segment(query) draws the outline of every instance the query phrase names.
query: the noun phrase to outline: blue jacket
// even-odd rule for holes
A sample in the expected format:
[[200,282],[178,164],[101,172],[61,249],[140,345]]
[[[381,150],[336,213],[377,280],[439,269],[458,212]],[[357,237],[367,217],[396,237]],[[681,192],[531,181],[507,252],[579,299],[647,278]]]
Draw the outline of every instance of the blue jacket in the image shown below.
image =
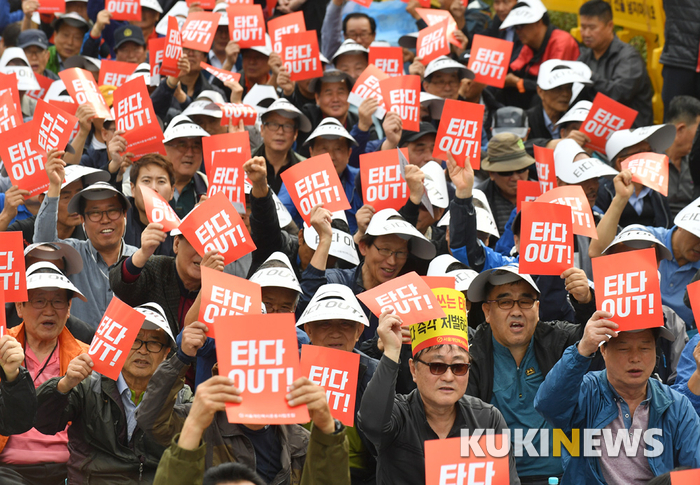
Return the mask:
[[693,394],[688,387],[687,383],[692,375],[698,368],[693,356],[693,351],[700,341],[700,334],[696,334],[686,345],[681,355],[676,368],[677,374],[675,382],[672,388],[687,397],[693,405],[699,416],[700,414],[700,396]]
[[[587,373],[592,359],[580,355],[576,345],[572,345],[565,352],[561,359],[547,375],[535,398],[534,407],[553,426],[567,432],[573,429],[603,429],[618,416],[618,407],[614,399],[614,392],[607,379],[607,370]],[[680,466],[700,468],[700,420],[688,399],[671,388],[654,379],[649,379],[648,383],[651,401],[649,415],[648,429],[659,428],[663,434],[653,437],[663,445],[663,453],[656,457],[648,457],[650,469],[656,477]],[[565,449],[563,453],[564,476],[561,483],[585,484],[606,484],[598,458],[571,457]]]

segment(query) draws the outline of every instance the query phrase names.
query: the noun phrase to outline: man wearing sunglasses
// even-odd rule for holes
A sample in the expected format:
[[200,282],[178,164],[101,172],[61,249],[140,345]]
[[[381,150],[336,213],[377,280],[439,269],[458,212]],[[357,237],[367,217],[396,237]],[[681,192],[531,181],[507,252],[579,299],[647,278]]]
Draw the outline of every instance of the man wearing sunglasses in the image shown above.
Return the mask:
[[68,478],[70,483],[94,482],[115,484],[140,483],[152,483],[159,462],[164,449],[137,426],[136,412],[141,403],[152,375],[174,346],[174,339],[163,310],[158,304],[153,302],[134,308],[145,316],[145,320],[129,353],[117,381],[92,372],[93,359],[85,352],[72,359],[63,375],[48,380],[37,391],[39,406],[35,427],[43,433],[52,434],[67,427],[71,445],[68,461]]

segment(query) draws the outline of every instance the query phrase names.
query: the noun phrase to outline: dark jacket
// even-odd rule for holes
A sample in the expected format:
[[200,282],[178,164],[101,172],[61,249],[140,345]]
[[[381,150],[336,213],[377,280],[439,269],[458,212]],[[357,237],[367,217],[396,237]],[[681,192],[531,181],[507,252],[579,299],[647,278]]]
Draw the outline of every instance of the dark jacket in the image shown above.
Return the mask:
[[[131,206],[127,213],[127,218],[124,239],[125,243],[139,248],[141,247],[141,239],[142,233],[146,226],[141,222],[138,210],[135,205],[133,197],[128,197]],[[158,246],[153,255],[174,256],[173,248],[173,243],[174,237],[167,233],[165,241]]]
[[[652,101],[653,91],[646,64],[634,47],[621,41],[616,35],[608,48],[600,59],[596,59],[592,49],[581,47],[581,53],[578,60],[588,65],[592,71],[592,87],[593,94],[599,92],[637,111],[638,115],[634,123],[633,127],[648,126],[653,124],[653,114]],[[698,42],[696,42],[696,52],[698,47]],[[696,27],[700,29],[700,22]]]
[[663,5],[666,17],[664,33],[665,41],[660,61],[661,64],[697,71],[699,64],[700,32],[700,11],[695,0],[664,0]]
[[[489,25],[482,33],[484,35],[505,40],[508,29],[500,30],[502,22],[495,14]],[[514,32],[512,43],[513,41],[513,49],[511,55],[511,62],[517,58],[522,48],[522,44],[518,36]]]
[[[22,233],[25,247],[33,243],[34,235],[34,228],[37,215],[33,215],[25,219],[14,221],[7,229],[7,231],[21,231]],[[73,233],[68,237],[80,240],[88,240],[82,225],[79,225],[74,228]]]
[[[673,220],[667,198],[657,192],[652,190],[649,194],[644,197],[644,203],[641,216],[634,209],[628,202],[623,210],[619,223],[620,227],[625,227],[631,224],[641,224],[646,226],[670,228],[673,226]],[[615,194],[613,180],[601,179],[598,194],[595,205],[603,212],[606,212],[610,205]]]
[[[273,166],[267,160],[265,153],[265,147],[263,143],[250,155],[253,157],[259,156],[266,159],[267,173],[267,182],[269,187],[277,194],[279,194],[282,183],[281,175],[285,170],[306,159],[306,157],[302,156],[298,153],[290,149],[288,156],[289,163],[281,168],[279,172],[276,174]],[[297,145],[299,146],[298,140]]]
[[[530,131],[528,139],[525,143],[526,149],[529,155],[533,156],[534,152],[533,145],[545,147],[547,143],[554,138],[547,128],[542,103],[537,101],[536,105],[526,110]],[[559,132],[558,128],[554,128]]]
[[5,436],[9,436],[24,433],[32,429],[37,410],[37,402],[35,388],[30,373],[23,367],[19,367],[19,373],[15,380],[11,382],[7,382],[5,374],[0,366],[0,435]]
[[80,164],[84,166],[105,170],[108,170],[109,162],[109,157],[107,149],[95,149],[91,144],[87,146],[87,140],[85,149],[84,147],[84,152],[81,157]]
[[214,86],[207,81],[201,72],[195,84],[192,96],[187,95],[187,99],[182,103],[178,102],[174,95],[176,89],[171,89],[167,84],[167,76],[163,76],[159,85],[151,94],[151,99],[155,113],[163,122],[167,125],[172,118],[182,112],[202,91],[211,90],[218,92],[224,97],[224,92],[219,88]]
[[[357,426],[373,444],[377,452],[377,484],[397,484],[408,485],[425,483],[425,467],[424,444],[426,440],[438,439],[437,435],[427,423],[423,401],[417,389],[406,395],[395,394],[395,386],[399,364],[383,356],[362,400],[360,411],[357,417]],[[459,437],[461,430],[492,429],[497,433],[508,428],[504,418],[495,407],[471,396],[463,395],[455,405],[457,410],[455,422],[447,437]],[[514,458],[511,452],[509,459],[510,477],[510,484],[521,484],[516,471]]]

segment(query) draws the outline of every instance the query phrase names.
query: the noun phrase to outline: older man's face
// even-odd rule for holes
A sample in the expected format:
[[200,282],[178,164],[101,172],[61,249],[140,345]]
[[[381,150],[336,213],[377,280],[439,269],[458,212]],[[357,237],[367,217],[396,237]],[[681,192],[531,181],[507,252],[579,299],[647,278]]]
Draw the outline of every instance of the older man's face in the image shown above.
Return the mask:
[[612,339],[600,349],[605,362],[609,381],[618,392],[627,392],[637,390],[646,386],[647,381],[651,375],[656,364],[656,345],[654,336],[651,328],[640,332],[620,332],[618,336]]
[[68,291],[64,289],[55,290],[41,289],[33,289],[28,291],[28,302],[15,303],[18,316],[24,320],[26,332],[30,340],[45,342],[49,342],[57,338],[64,328],[70,313],[71,300],[68,295]]
[[128,355],[122,371],[122,373],[127,383],[134,379],[150,378],[169,353],[169,338],[163,330],[147,330],[141,329]]
[[[528,345],[534,333],[536,325],[539,319],[539,302],[537,292],[526,282],[521,280],[514,283],[496,286],[487,294],[487,300],[482,306],[486,321],[490,324],[494,337],[498,343],[508,348],[516,348]],[[508,306],[512,304],[511,308],[500,308]],[[529,306],[533,304],[529,309],[522,306]]]
[[469,372],[461,376],[455,375],[451,369],[447,369],[445,373],[437,375],[430,372],[429,364],[433,363],[456,364],[466,364],[471,361],[466,350],[454,345],[445,345],[431,349],[420,356],[420,362],[415,359],[409,360],[411,373],[424,402],[438,408],[444,408],[452,406],[463,396],[466,391],[469,378]]

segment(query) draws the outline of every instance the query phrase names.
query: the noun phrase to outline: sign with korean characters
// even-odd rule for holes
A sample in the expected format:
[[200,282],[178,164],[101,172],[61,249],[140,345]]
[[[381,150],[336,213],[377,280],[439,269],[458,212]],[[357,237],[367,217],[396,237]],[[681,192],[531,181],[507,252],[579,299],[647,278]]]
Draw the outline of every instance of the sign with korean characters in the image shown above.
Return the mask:
[[213,12],[191,12],[188,16],[181,30],[181,35],[182,47],[208,53],[211,48],[221,15]]
[[126,131],[122,136],[127,140],[126,152],[134,153],[134,159],[149,153],[159,153],[165,156],[165,151],[162,141],[164,137],[156,116],[150,96],[143,77],[139,76],[124,84],[114,92],[113,104],[115,112],[117,129]]
[[36,143],[36,125],[33,121],[25,125],[21,125],[4,133],[0,137],[0,155],[12,184],[23,190],[29,190],[29,198],[48,190],[49,180],[45,170],[46,154]]
[[167,233],[174,229],[178,228],[181,222],[179,218],[168,202],[162,196],[152,189],[140,184],[139,189],[141,190],[145,211],[149,222],[163,225],[163,231]]
[[394,77],[399,76],[404,74],[403,65],[404,65],[403,54],[403,49],[400,47],[369,46],[369,64],[372,64],[389,76]]
[[555,204],[547,204],[539,202],[523,202],[522,207],[520,238],[521,236],[519,267],[520,271],[525,274],[544,275],[559,275],[574,265],[574,259],[571,207]]
[[466,301],[462,292],[454,289],[454,277],[452,277],[452,287],[433,287],[432,291],[446,316],[418,323],[410,326],[412,350],[413,355],[426,348],[436,345],[447,344],[456,345],[469,350]]
[[[360,155],[360,172],[364,203],[370,205],[377,211],[389,208],[398,210],[404,206],[409,196],[407,184],[401,174],[398,156],[384,150]],[[403,148],[404,156],[408,157],[407,148]]]
[[503,88],[505,84],[505,78],[508,72],[513,46],[513,42],[492,37],[476,34],[473,39],[468,67],[475,75],[474,81],[499,88]]
[[537,202],[546,202],[569,206],[572,210],[573,226],[573,233],[576,234],[597,239],[597,230],[596,225],[589,202],[582,187],[578,185],[568,185],[561,187],[557,187],[548,191],[536,199]]
[[21,125],[23,121],[21,114],[17,112],[10,92],[5,92],[0,95],[0,133],[6,132]]
[[530,202],[534,201],[542,194],[539,182],[535,181],[527,181],[519,180],[517,183],[517,205],[516,205],[518,213],[521,209],[523,202]]
[[657,268],[656,251],[653,247],[639,250],[597,257],[592,259],[592,265],[596,294],[596,309],[610,312],[613,316],[609,319],[619,325],[618,331],[625,331],[664,326],[664,320]]
[[140,0],[107,0],[105,3],[105,9],[111,13],[111,20],[123,20],[128,21],[132,20],[141,21],[141,4]]
[[266,45],[265,30],[265,22],[261,5],[255,4],[253,5],[245,5],[229,6],[227,9],[229,21],[229,33],[230,39],[237,43],[241,49]]
[[607,141],[614,132],[630,128],[637,116],[638,112],[606,96],[601,93],[597,93],[594,99],[593,104],[586,118],[581,126],[580,131],[588,135],[591,141],[586,146],[602,153],[606,153],[605,149]]
[[27,301],[28,297],[26,281],[26,272],[24,254],[23,236],[22,232],[16,231],[0,232],[0,280],[3,284],[0,287],[4,294],[4,302],[6,303]]
[[271,39],[273,51],[281,55],[283,54],[284,45],[282,38],[284,35],[305,32],[306,30],[305,22],[303,12],[298,11],[270,19],[267,24],[268,32]]
[[95,117],[99,119],[106,119],[111,117],[110,111],[102,95],[98,89],[92,73],[83,69],[75,68],[71,68],[60,71],[59,76],[64,83],[68,92],[72,98],[78,105],[89,104],[93,106],[96,111]]
[[240,81],[241,73],[237,73],[231,72],[211,66],[205,62],[201,62],[200,66],[208,72],[224,83],[231,81],[235,81],[236,82]]
[[236,155],[223,152],[214,152],[211,166],[211,170],[208,170],[209,176],[209,186],[207,192],[207,197],[210,197],[220,192],[224,193],[239,213],[244,214],[246,210],[244,185],[245,173],[243,169],[243,164],[248,160]]
[[320,58],[320,54],[317,35],[315,30],[298,33],[285,35],[282,40],[283,50],[281,56],[283,64],[289,73],[291,81],[297,81],[316,78],[323,76],[323,67]]
[[414,131],[419,131],[420,117],[420,97],[421,81],[419,76],[415,75],[405,75],[396,77],[384,79],[379,81],[379,85],[387,111],[395,112],[401,117],[403,130]]
[[386,113],[386,108],[379,82],[390,77],[377,67],[370,63],[364,71],[360,75],[354,84],[351,92],[348,97],[348,102],[353,105],[359,108],[363,100],[369,98],[373,98],[378,102],[378,106],[377,110],[374,114],[377,118],[382,119]]
[[417,57],[419,57],[422,64],[427,65],[433,60],[441,56],[449,54],[450,50],[447,40],[447,35],[448,21],[442,21],[419,31],[416,46]]
[[302,376],[299,366],[298,347],[293,313],[217,317],[216,324],[216,349],[220,375],[228,376],[241,392],[241,404],[227,403],[226,411],[229,422],[247,424],[295,424],[308,423],[310,419],[306,405],[290,407],[286,398],[289,386],[298,378]]
[[182,40],[179,26],[176,16],[167,17],[168,22],[168,26],[162,61],[159,74],[166,76],[178,76],[180,71],[177,65],[179,60],[182,56]]
[[669,167],[669,161],[667,156],[663,154],[645,152],[631,156],[621,163],[621,170],[629,169],[632,173],[632,181],[640,183],[658,192],[664,196],[668,196],[668,187],[669,179],[668,175]]
[[[438,439],[425,441],[425,485],[506,485],[510,484],[508,445],[502,442],[508,438],[500,435],[483,435],[476,437]],[[468,440],[471,449],[479,448],[472,453],[463,451],[462,444]]]
[[484,113],[484,105],[462,101],[449,99],[445,101],[432,156],[442,160],[447,159],[447,152],[451,153],[459,166],[464,167],[468,156],[472,168],[479,169],[480,165],[483,117]]
[[543,194],[549,190],[557,187],[555,169],[554,159],[553,155],[554,151],[537,145],[533,145],[536,163],[536,167],[541,191]]
[[119,87],[125,83],[130,75],[134,72],[137,66],[134,63],[115,61],[104,59],[101,62],[98,83],[99,86],[106,85]]

